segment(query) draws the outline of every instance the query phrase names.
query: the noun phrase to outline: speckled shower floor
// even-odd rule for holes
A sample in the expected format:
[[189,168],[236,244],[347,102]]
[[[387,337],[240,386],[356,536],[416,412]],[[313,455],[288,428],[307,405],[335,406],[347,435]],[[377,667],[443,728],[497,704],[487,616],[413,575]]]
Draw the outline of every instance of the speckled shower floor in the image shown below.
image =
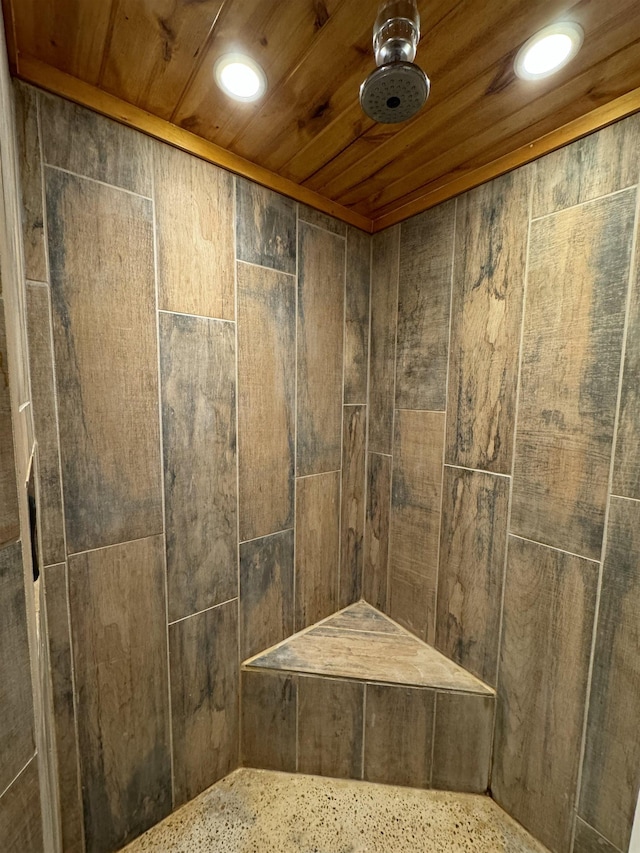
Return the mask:
[[431,791],[260,770],[240,769],[231,774],[124,848],[129,853],[152,851],[159,853],[333,853],[465,853],[547,853],[546,849],[533,839],[487,796]]

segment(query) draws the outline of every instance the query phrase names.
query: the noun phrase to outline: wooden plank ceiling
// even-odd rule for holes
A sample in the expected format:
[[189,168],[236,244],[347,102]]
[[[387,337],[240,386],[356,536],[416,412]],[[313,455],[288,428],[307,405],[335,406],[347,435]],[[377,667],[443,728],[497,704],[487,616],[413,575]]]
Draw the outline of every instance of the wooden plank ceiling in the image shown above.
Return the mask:
[[[419,0],[423,34],[416,59],[432,79],[432,95],[416,118],[400,125],[377,125],[364,116],[358,103],[359,84],[375,66],[370,39],[379,0],[3,0],[8,43],[15,72],[22,77],[178,145],[370,230],[378,230],[640,108],[640,3],[636,0]],[[538,29],[557,20],[576,20],[585,30],[585,44],[575,60],[553,77],[534,82],[518,80],[513,73],[513,59],[520,45]],[[228,99],[213,83],[213,65],[219,56],[233,50],[245,51],[261,64],[268,77],[268,92],[259,103],[241,104]]]

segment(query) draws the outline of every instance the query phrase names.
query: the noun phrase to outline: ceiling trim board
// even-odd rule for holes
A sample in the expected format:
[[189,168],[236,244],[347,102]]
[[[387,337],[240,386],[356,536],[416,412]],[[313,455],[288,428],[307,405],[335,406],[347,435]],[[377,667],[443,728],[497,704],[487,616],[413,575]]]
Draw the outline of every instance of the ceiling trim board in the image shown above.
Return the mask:
[[606,104],[515,150],[480,167],[470,169],[454,180],[425,191],[408,202],[391,205],[389,210],[373,219],[373,234],[383,230],[517,168],[633,114],[640,111],[640,88],[636,88]]
[[250,161],[121,99],[30,56],[19,53],[17,59],[17,75],[20,79],[79,104],[203,159],[337,218],[370,234],[373,224],[369,218]]

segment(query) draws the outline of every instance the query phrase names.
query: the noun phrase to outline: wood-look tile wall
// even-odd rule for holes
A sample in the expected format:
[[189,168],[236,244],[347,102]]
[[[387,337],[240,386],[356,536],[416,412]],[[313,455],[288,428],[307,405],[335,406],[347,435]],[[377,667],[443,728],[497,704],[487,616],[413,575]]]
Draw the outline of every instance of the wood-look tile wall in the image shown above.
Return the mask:
[[[16,83],[19,110],[31,371],[39,458],[40,512],[64,849],[75,853],[113,850],[237,766],[240,722],[239,662],[361,596],[364,555],[371,237],[65,101]],[[11,517],[0,520],[11,531]]]
[[[578,853],[597,848],[627,851],[640,780],[640,740],[632,708],[640,707],[640,643],[638,598],[640,467],[640,279],[638,205],[640,117],[632,117],[374,237],[372,258],[370,392],[363,583],[365,597],[498,690],[492,791],[497,800],[555,853]],[[454,754],[456,734],[453,728],[437,746]]]

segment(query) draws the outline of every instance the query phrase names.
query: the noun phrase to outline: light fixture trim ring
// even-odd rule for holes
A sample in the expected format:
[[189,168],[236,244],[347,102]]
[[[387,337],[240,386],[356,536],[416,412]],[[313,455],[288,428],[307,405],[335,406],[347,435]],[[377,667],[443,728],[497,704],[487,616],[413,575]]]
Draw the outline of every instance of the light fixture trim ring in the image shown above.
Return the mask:
[[[584,29],[576,22],[565,21],[548,25],[537,32],[526,41],[518,51],[514,63],[515,74],[521,79],[528,80],[540,80],[552,75],[568,64],[576,55],[582,46],[584,39]],[[551,67],[538,72],[529,71],[526,67],[526,59],[532,48],[552,35],[563,35],[568,37],[571,43],[567,54],[558,62]]]
[[[219,88],[227,95],[234,100],[247,103],[259,100],[265,93],[267,89],[267,77],[261,66],[248,55],[238,52],[225,53],[217,59],[214,66],[214,78]],[[243,66],[255,74],[256,80],[256,88],[254,92],[244,95],[235,91],[224,81],[223,76],[224,70],[235,64]]]

